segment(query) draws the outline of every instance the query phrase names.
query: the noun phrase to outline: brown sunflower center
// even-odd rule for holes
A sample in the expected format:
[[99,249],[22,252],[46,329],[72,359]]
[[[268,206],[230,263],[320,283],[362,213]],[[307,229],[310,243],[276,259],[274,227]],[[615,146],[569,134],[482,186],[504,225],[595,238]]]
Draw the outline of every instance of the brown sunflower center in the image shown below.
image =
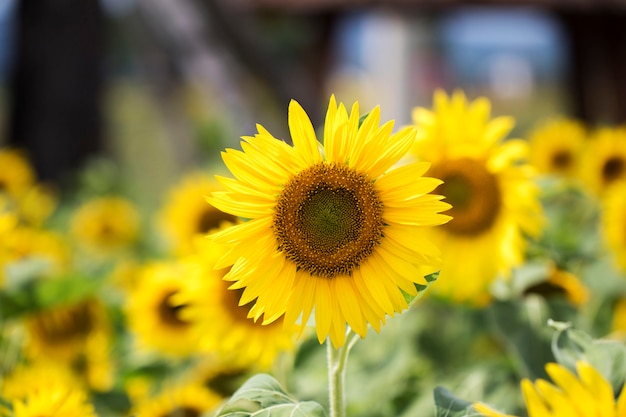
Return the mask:
[[235,216],[225,213],[210,206],[202,212],[198,218],[197,223],[196,229],[198,233],[205,233],[220,226],[222,222],[233,222],[237,219]]
[[202,411],[190,406],[181,406],[176,408],[175,408],[170,411],[161,417],[198,417],[202,415]]
[[94,318],[88,302],[83,302],[75,305],[61,307],[57,309],[44,312],[35,317],[34,324],[36,330],[46,342],[52,344],[62,343],[75,339],[86,338],[94,326]]
[[501,209],[502,202],[500,188],[496,177],[486,169],[485,165],[479,161],[468,158],[461,158],[432,166],[431,175],[444,181],[437,189],[436,193],[444,195],[453,208],[446,212],[454,218],[443,227],[449,232],[458,235],[469,236],[478,235],[487,230],[493,225]]
[[318,163],[298,173],[285,186],[276,205],[273,222],[273,229],[280,250],[301,269],[313,275],[331,278],[341,274],[349,274],[371,255],[383,236],[383,204],[369,177],[344,165],[336,164]]
[[602,168],[602,176],[605,183],[610,183],[622,176],[624,172],[625,166],[625,162],[623,158],[615,156],[610,158],[606,160]]
[[161,322],[172,327],[181,328],[186,327],[189,323],[181,318],[180,315],[181,311],[187,306],[184,304],[175,304],[171,298],[178,292],[172,291],[166,294],[161,301],[158,306],[158,314]]
[[568,169],[572,165],[573,161],[572,155],[569,151],[565,150],[559,150],[553,154],[551,158],[551,166],[558,171]]

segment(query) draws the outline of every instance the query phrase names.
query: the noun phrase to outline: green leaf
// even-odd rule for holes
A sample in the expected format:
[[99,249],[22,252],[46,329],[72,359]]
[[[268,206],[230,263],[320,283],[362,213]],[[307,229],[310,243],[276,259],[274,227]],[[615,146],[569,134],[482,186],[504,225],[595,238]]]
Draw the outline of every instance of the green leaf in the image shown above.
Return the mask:
[[440,272],[438,271],[431,274],[429,274],[424,277],[427,283],[426,285],[414,283],[414,285],[417,291],[417,295],[412,295],[402,291],[404,297],[409,307],[418,299],[423,295],[424,291],[430,287],[438,278]]
[[606,378],[612,386],[615,392],[624,384],[626,372],[626,346],[621,342],[609,340],[594,339],[584,332],[570,327],[552,323],[557,330],[553,337],[552,348],[555,357],[558,363],[574,371],[575,367],[577,361],[583,360],[588,362]]
[[44,308],[53,306],[60,303],[64,303],[78,301],[90,295],[95,294],[101,284],[100,280],[81,275],[70,275],[67,276],[49,279],[44,279],[40,280],[35,288],[35,296],[39,307]]
[[257,374],[244,383],[232,396],[229,400],[221,409],[217,415],[219,417],[245,417],[250,416],[261,417],[265,416],[278,417],[286,416],[301,417],[309,416],[316,417],[327,417],[326,412],[320,404],[310,401],[298,402],[291,398],[274,378],[266,374]]
[[434,399],[437,413],[437,417],[460,417],[464,416],[475,415],[475,412],[471,410],[472,403],[458,398],[448,390],[442,387],[436,387],[434,390]]

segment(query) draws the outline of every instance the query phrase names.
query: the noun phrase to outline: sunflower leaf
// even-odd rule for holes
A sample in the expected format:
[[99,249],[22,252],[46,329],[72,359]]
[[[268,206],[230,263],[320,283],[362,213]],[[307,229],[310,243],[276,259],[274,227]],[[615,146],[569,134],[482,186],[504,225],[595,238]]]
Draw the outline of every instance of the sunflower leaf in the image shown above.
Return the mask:
[[424,291],[432,285],[437,279],[439,275],[439,271],[429,274],[424,277],[427,283],[427,285],[414,283],[414,285],[417,291],[417,295],[412,295],[402,291],[405,300],[409,306],[422,296]]
[[265,374],[257,374],[244,383],[231,397],[227,403],[223,406],[216,417],[243,417],[245,416],[266,417],[296,416],[301,417],[327,417],[326,412],[320,404],[310,401],[298,402],[289,396],[278,382],[272,376]]

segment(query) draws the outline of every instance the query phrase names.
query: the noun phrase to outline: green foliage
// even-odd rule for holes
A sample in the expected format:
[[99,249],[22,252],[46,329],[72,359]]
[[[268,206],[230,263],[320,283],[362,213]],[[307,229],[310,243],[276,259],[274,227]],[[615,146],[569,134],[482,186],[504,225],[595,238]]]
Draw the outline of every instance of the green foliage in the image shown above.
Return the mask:
[[317,416],[322,417],[327,415],[325,411],[321,405],[312,401],[299,402],[291,398],[274,378],[267,374],[259,374],[252,377],[238,389],[216,415],[219,417],[242,417],[246,416],[265,417],[279,417],[283,416],[290,417],[294,417]]
[[436,409],[437,417],[460,417],[472,414],[471,409],[472,403],[458,398],[448,390],[442,387],[436,387],[434,390],[434,400]]

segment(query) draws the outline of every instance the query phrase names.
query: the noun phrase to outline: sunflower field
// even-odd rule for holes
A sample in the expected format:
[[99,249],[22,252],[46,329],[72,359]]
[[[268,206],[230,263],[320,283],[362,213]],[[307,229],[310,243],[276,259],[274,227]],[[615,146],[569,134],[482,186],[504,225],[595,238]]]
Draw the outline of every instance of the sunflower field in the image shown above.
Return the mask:
[[106,164],[85,169],[73,194],[63,194],[39,181],[24,149],[0,147],[0,415],[18,417],[221,417],[266,416],[395,417],[432,416],[626,417],[626,270],[626,129],[618,126],[589,126],[564,116],[539,121],[521,137],[513,137],[514,116],[493,116],[489,97],[468,98],[464,92],[436,90],[430,106],[407,109],[413,123],[402,127],[381,118],[380,108],[367,109],[329,97],[323,125],[314,126],[302,105],[291,100],[284,119],[290,137],[278,138],[261,124],[235,148],[223,149],[219,166],[191,168],[163,197],[161,206],[141,207]]

